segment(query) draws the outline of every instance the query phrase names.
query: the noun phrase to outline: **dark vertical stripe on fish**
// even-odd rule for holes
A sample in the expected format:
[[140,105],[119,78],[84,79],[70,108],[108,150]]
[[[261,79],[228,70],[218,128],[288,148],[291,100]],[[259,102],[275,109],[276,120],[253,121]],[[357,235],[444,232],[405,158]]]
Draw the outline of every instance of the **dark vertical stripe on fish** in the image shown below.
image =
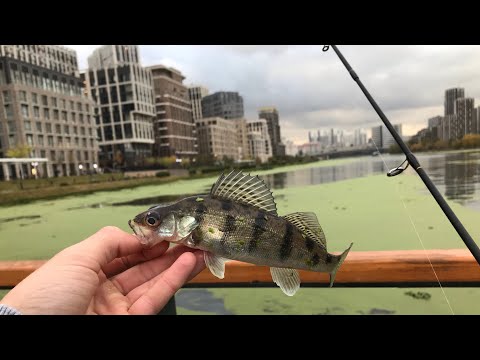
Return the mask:
[[222,235],[221,243],[224,244],[227,240],[229,235],[233,233],[236,229],[235,219],[234,217],[230,215],[226,215],[225,219],[225,223],[223,229],[223,237]]
[[317,264],[320,262],[320,258],[318,254],[314,254],[311,260],[313,266],[319,265]]
[[195,211],[197,221],[200,222],[202,221],[204,216],[207,211],[207,208],[203,202],[199,202],[196,206]]
[[221,208],[222,206],[222,210],[227,211],[228,211],[232,210],[233,206],[233,205],[232,201],[228,200],[223,200],[222,203]]
[[305,239],[305,243],[306,247],[309,251],[313,250],[315,243],[316,242],[309,237],[306,237]]
[[280,250],[280,258],[281,260],[285,260],[290,254],[292,250],[293,240],[293,235],[294,227],[291,223],[287,222],[286,225],[286,229],[282,244]]
[[256,248],[258,244],[258,242],[261,236],[266,230],[266,224],[267,222],[266,217],[266,213],[262,211],[258,211],[254,221],[253,228],[250,241],[248,247],[248,251],[249,253],[253,252]]

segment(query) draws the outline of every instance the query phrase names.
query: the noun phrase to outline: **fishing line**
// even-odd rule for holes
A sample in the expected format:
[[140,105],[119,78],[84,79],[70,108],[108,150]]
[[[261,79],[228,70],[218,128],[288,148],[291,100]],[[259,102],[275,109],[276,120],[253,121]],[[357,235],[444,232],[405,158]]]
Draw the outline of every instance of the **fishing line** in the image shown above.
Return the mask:
[[397,182],[397,191],[402,202],[405,210],[408,216],[416,234],[418,239],[420,242],[423,249],[425,255],[429,263],[438,283],[441,290],[444,296],[452,315],[455,315],[447,296],[443,288],[435,270],[430,258],[418,231],[408,210],[405,201],[400,196],[399,188],[399,184]]
[[[430,265],[439,286],[443,294],[447,304],[452,314],[455,315],[448,298],[441,283],[428,254],[425,247],[420,235],[410,214],[407,207],[405,202],[401,195],[399,188],[399,183],[397,183],[396,189],[399,198],[402,202],[405,211],[407,215],[419,241],[423,249],[425,255]],[[372,141],[380,157],[384,164],[386,169],[389,168],[381,152],[377,146],[372,136]]]

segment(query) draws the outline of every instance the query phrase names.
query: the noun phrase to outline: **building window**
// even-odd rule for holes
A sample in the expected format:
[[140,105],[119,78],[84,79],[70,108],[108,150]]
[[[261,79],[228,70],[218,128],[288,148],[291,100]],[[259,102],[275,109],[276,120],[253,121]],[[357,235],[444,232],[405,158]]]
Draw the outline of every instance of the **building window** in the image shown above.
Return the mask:
[[48,97],[46,95],[42,95],[42,102],[43,106],[48,106]]
[[58,107],[57,98],[53,97],[51,98],[52,106],[54,107]]
[[43,109],[43,115],[44,119],[48,119],[46,120],[50,119],[49,114],[50,114],[48,109]]
[[82,108],[82,105],[79,101],[77,104],[77,109],[80,113],[83,109]]
[[63,141],[62,137],[57,137],[57,145],[59,146],[63,146]]
[[81,112],[79,115],[79,119],[80,123],[82,123],[83,125],[84,121],[84,116]]
[[41,158],[46,158],[46,151],[45,150],[41,150],[40,153]]
[[22,101],[26,102],[27,100],[27,93],[24,91],[19,91],[19,97],[20,101]]
[[66,107],[66,101],[65,99],[61,99],[61,109],[64,109],[65,111]]
[[73,132],[76,136],[78,134],[78,130],[77,126],[74,126],[73,128]]
[[54,146],[53,140],[53,136],[48,136],[48,145],[50,146]]
[[13,117],[13,113],[11,105],[4,105],[5,112],[5,116],[8,118],[12,118]]
[[7,89],[7,91],[3,91],[3,99],[4,103],[6,103],[10,102],[10,93]]
[[29,134],[26,135],[27,143],[29,146],[33,146],[34,144],[33,139],[33,135]]
[[75,139],[75,144],[78,148],[79,144],[79,139],[77,136]]
[[86,148],[87,147],[87,143],[85,138],[82,138],[82,144],[83,148]]
[[24,118],[28,118],[29,116],[29,112],[28,105],[22,104],[21,107],[21,111],[22,115]]
[[61,126],[57,124],[55,127],[55,133],[60,134],[61,132]]
[[61,119],[64,121],[67,121],[67,113],[66,111],[62,111],[61,115]]
[[52,161],[56,161],[56,155],[55,151],[51,150],[53,151],[50,151],[50,160]]
[[47,133],[52,133],[52,125],[50,123],[46,123],[46,129]]
[[40,122],[36,122],[36,128],[37,132],[42,132],[42,123]]
[[40,118],[40,113],[39,108],[38,106],[34,106],[33,108],[34,114],[34,118],[38,118],[36,119]]
[[76,122],[76,114],[72,112],[71,114],[71,118],[73,122]]
[[68,125],[64,125],[64,132],[65,134],[69,134],[69,126]]
[[9,147],[14,147],[15,145],[15,136],[13,135],[9,135],[8,142],[9,143]]
[[38,104],[38,95],[35,93],[30,94],[32,95],[32,101],[34,104]]
[[8,132],[10,133],[14,133],[16,131],[15,122],[13,121],[8,121],[7,126],[8,124],[7,128],[8,126]]
[[74,105],[74,101],[70,101],[70,108],[73,112],[75,110]]
[[38,135],[37,137],[39,147],[40,146],[44,146],[44,137],[43,135]]
[[83,135],[84,137],[85,133],[85,129],[82,125],[82,127],[80,127],[80,131],[81,135]]
[[54,110],[53,112],[53,116],[54,120],[59,120],[59,112],[58,110]]

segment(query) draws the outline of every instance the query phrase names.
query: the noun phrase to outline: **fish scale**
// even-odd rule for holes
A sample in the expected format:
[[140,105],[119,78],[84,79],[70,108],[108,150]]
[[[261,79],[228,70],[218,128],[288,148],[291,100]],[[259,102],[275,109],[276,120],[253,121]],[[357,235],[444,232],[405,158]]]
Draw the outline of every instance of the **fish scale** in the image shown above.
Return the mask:
[[330,273],[332,285],[337,271],[347,255],[352,245],[340,255],[328,254],[325,236],[314,213],[296,213],[283,216],[278,216],[273,196],[270,190],[260,178],[233,171],[227,175],[223,174],[212,187],[210,194],[189,197],[167,206],[156,206],[136,216],[130,225],[143,244],[152,246],[163,240],[181,244],[204,251],[206,265],[214,275],[223,278],[225,269],[224,262],[230,260],[238,260],[258,265],[270,267],[273,279],[286,295],[294,295],[300,286],[300,279],[296,269]]

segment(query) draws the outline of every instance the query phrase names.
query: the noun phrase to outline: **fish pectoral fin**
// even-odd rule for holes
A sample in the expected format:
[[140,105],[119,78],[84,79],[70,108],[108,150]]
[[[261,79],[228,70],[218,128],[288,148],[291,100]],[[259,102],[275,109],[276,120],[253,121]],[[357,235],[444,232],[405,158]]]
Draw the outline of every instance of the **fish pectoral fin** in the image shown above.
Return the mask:
[[225,278],[224,277],[225,269],[225,263],[228,259],[215,255],[205,250],[204,254],[204,258],[206,266],[207,266],[213,275],[221,279]]
[[281,268],[271,267],[270,269],[273,281],[278,285],[285,294],[289,296],[293,296],[297,292],[300,287],[300,283],[301,283],[299,275],[297,270],[293,269],[285,268]]

